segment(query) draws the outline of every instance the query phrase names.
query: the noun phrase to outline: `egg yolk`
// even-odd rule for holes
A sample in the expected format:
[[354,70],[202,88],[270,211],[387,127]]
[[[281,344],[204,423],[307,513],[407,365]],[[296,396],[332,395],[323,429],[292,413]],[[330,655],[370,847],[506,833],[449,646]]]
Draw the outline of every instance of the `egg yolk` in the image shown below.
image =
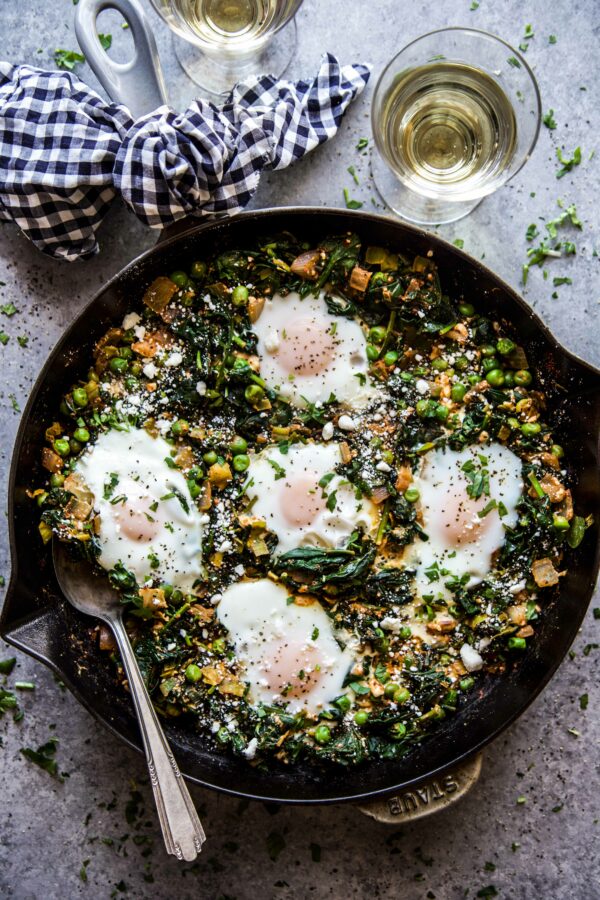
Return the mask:
[[323,491],[317,486],[317,476],[311,477],[302,477],[286,483],[281,486],[279,498],[283,517],[291,526],[304,527],[311,525],[317,517],[326,507],[326,499],[323,495]]
[[483,507],[481,502],[468,497],[449,496],[447,500],[445,509],[441,512],[438,522],[438,529],[446,544],[454,546],[460,546],[477,542],[488,529],[493,515],[493,511],[480,518],[479,513]]
[[335,358],[336,350],[334,338],[330,331],[330,322],[326,320],[320,320],[311,316],[301,316],[293,319],[285,328],[280,337],[280,344],[278,350],[278,358],[281,368],[290,374],[308,376],[317,374],[325,370]]
[[268,652],[269,663],[263,666],[264,679],[267,683],[268,689],[287,698],[300,698],[309,693],[319,682],[323,675],[323,657],[319,648],[311,644],[298,641],[288,640],[270,644]]
[[117,505],[114,518],[119,527],[119,531],[122,536],[136,542],[148,542],[156,538],[161,529],[161,525],[150,510],[151,497],[139,498],[135,506],[129,500]]

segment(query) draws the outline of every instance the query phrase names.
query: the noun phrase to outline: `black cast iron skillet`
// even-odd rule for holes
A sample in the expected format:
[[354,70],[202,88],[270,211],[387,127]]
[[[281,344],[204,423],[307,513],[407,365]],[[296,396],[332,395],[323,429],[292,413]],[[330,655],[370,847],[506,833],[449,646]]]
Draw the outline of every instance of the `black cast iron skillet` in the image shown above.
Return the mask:
[[[140,739],[129,696],[117,686],[109,665],[90,634],[93,621],[76,612],[59,594],[48,548],[43,548],[37,531],[38,509],[26,495],[27,488],[40,484],[44,476],[38,463],[45,429],[59,403],[62,392],[88,367],[93,343],[139,299],[147,285],[159,274],[188,267],[190,260],[232,247],[250,245],[258,236],[287,230],[312,242],[351,229],[360,235],[364,243],[387,244],[409,255],[433,252],[446,293],[462,297],[512,325],[548,395],[555,431],[576,476],[573,492],[577,510],[584,515],[599,510],[600,372],[564,350],[520,297],[489,270],[448,243],[410,226],[378,216],[314,208],[295,208],[253,212],[195,227],[154,247],[117,274],[90,302],[62,336],[40,374],[22,418],[13,455],[8,498],[12,576],[0,617],[0,634],[11,643],[53,668],[87,709],[129,745],[140,749]],[[568,571],[555,595],[549,595],[537,633],[516,670],[501,678],[487,676],[464,710],[446,721],[422,744],[401,761],[375,761],[354,769],[330,768],[324,771],[304,765],[260,771],[239,760],[205,751],[202,737],[171,720],[164,726],[183,772],[196,782],[231,794],[291,803],[319,803],[366,799],[402,790],[422,779],[434,776],[467,759],[519,716],[547,683],[571,645],[592,596],[599,563],[598,524],[589,529],[579,550],[566,560]]]

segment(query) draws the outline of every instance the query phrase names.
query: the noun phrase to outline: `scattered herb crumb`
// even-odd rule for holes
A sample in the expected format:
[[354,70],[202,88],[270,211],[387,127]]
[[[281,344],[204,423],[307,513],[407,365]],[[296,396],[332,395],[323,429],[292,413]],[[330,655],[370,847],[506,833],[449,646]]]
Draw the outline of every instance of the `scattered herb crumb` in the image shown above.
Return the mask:
[[458,238],[453,241],[454,246],[455,246],[460,249],[463,249],[464,245],[464,240],[459,238]]
[[31,748],[21,748],[20,753],[26,758],[41,768],[53,777],[57,778],[61,781],[65,780],[58,772],[58,765],[55,756],[58,743],[58,739],[52,736],[49,741],[39,747],[35,750]]
[[589,697],[588,693],[584,693],[579,698],[580,709],[585,710],[588,708],[589,701]]
[[0,660],[0,674],[5,675],[9,675],[12,671],[16,663],[16,657],[12,657],[4,660]]
[[15,305],[11,302],[0,306],[0,312],[9,317],[13,316],[18,310]]
[[548,43],[552,45],[557,43],[557,38],[555,35],[551,34],[548,38]]
[[560,148],[556,148],[556,155],[559,162],[561,163],[562,167],[556,174],[556,178],[561,178],[575,167],[580,164],[582,154],[581,149],[578,145],[575,149],[571,158],[565,158]]
[[346,208],[354,210],[363,207],[363,202],[355,200],[350,198],[349,193],[347,188],[343,188],[343,192]]
[[348,172],[352,177],[356,185],[359,185],[359,180],[356,173],[355,167],[351,165],[352,166],[349,166],[347,170]]
[[513,56],[512,56],[507,59],[507,62],[511,67],[516,68],[521,68],[521,64],[517,58]]
[[317,863],[321,861],[321,846],[315,843],[310,844],[311,857],[312,861]]
[[112,42],[112,35],[108,34],[98,33],[98,37],[102,48],[106,51],[111,48]]
[[553,286],[558,286],[566,284],[570,285],[573,283],[571,277],[553,277]]
[[54,61],[58,68],[70,71],[74,69],[76,64],[85,62],[85,58],[84,55],[76,52],[63,49],[56,49],[54,55]]
[[269,833],[266,840],[267,850],[269,856],[272,861],[276,861],[286,845],[285,839],[283,837],[279,832],[274,831]]
[[356,150],[360,152],[364,151],[368,146],[369,142],[367,138],[360,138],[357,143],[356,146]]
[[0,344],[5,345],[8,343],[9,339],[9,335],[2,331],[0,331]]
[[551,130],[556,129],[557,125],[556,121],[554,117],[554,110],[550,109],[543,117],[543,122],[546,127]]

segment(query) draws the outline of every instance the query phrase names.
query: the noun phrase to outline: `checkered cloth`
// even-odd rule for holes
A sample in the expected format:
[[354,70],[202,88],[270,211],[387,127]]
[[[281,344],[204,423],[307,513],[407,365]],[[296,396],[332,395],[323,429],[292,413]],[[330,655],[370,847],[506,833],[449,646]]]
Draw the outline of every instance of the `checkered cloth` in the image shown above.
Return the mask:
[[233,214],[246,205],[257,189],[262,169],[283,169],[336,134],[346,108],[365,86],[371,73],[367,65],[340,66],[335,56],[327,54],[322,60],[317,76],[312,81],[282,82],[271,76],[259,76],[236,86],[222,107],[197,99],[182,115],[165,106],[135,121],[126,107],[106,101],[69,72],[51,72],[0,62],[0,219],[13,220],[34,244],[49,255],[71,261],[97,252],[96,231],[110,203],[119,193],[140,219],[152,228],[161,228],[186,215]]

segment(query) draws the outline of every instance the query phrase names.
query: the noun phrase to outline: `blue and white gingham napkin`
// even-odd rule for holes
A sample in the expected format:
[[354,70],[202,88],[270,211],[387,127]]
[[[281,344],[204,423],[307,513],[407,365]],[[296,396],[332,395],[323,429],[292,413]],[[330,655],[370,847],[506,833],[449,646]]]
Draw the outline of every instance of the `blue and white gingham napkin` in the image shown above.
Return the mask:
[[371,70],[365,65],[340,66],[335,56],[324,55],[316,78],[308,81],[286,82],[267,75],[236,85],[223,107],[198,99],[182,115],[165,106],[134,121],[127,107],[106,101],[69,72],[51,72],[0,62],[0,219],[13,220],[36,246],[53,257],[71,261],[97,252],[96,231],[111,201],[119,194],[143,222],[156,229],[187,215],[234,214],[246,205],[256,190],[262,169],[283,169],[336,134],[346,108],[365,86]]

